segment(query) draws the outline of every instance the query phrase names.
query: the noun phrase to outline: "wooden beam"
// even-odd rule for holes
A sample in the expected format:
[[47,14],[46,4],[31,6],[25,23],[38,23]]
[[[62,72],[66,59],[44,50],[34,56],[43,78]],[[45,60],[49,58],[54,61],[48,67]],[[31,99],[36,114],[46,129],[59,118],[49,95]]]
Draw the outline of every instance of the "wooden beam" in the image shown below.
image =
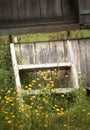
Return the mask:
[[[22,94],[33,95],[43,94],[43,90],[38,90],[40,89],[36,90],[29,90],[31,91],[27,90],[22,90],[22,92],[21,90]],[[56,92],[53,92],[58,94],[61,93],[68,93],[73,91],[74,90],[76,89],[74,88],[57,88],[53,90]],[[51,91],[51,93],[52,93],[52,92]]]
[[45,25],[31,26],[23,26],[19,27],[21,26],[15,27],[12,25],[13,26],[6,28],[8,27],[3,27],[2,29],[0,25],[0,35],[9,35],[10,34],[15,35],[20,34],[35,33],[42,33],[51,32],[62,31],[75,30],[80,29],[80,28],[79,24],[58,24],[60,25],[56,24],[57,25]]
[[73,51],[72,46],[72,44],[70,40],[67,40],[67,51],[68,49],[69,58],[72,64],[71,70],[71,74],[73,86],[75,88],[79,88],[78,76],[76,68],[76,64],[75,63]]
[[21,85],[20,80],[18,67],[15,53],[14,43],[11,43],[10,45],[11,55],[13,67],[15,77],[16,87],[17,89],[21,89]]
[[27,71],[32,70],[43,69],[56,68],[62,68],[60,69],[65,68],[63,69],[68,68],[69,69],[70,68],[72,64],[69,62],[67,63],[64,62],[60,63],[53,63],[41,64],[37,64],[23,65],[18,65],[18,69],[21,71]]

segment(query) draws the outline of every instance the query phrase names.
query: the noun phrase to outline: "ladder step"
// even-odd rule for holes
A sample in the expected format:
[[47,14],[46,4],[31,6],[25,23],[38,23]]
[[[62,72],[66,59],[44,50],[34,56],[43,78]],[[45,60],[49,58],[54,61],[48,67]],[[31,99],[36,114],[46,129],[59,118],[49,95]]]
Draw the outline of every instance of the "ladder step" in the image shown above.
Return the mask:
[[[33,95],[43,94],[43,90],[29,90],[31,91],[27,90],[21,90],[21,92],[22,94]],[[66,93],[71,92],[75,89],[73,88],[57,88],[53,90],[55,90],[54,94],[55,93],[58,93],[56,94],[62,93]]]
[[64,62],[60,63],[56,63],[42,64],[36,64],[22,65],[18,65],[18,69],[21,71],[28,71],[30,70],[33,71],[31,70],[44,69],[57,68],[58,68],[58,67],[62,69],[67,69],[71,67],[72,63],[70,62]]

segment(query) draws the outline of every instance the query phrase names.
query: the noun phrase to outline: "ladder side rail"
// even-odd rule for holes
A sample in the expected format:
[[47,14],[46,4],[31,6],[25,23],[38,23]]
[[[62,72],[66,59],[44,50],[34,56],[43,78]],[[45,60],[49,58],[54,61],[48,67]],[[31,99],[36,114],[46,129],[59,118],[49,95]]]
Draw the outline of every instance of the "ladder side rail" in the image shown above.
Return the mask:
[[72,44],[70,40],[67,40],[67,47],[70,60],[72,64],[71,70],[73,83],[74,88],[79,88],[78,75],[76,67],[75,58],[74,60],[74,55],[72,47]]
[[16,58],[15,50],[14,45],[14,43],[10,43],[10,45],[11,55],[13,68],[15,77],[16,88],[20,90],[21,88],[21,84],[20,79],[18,66]]

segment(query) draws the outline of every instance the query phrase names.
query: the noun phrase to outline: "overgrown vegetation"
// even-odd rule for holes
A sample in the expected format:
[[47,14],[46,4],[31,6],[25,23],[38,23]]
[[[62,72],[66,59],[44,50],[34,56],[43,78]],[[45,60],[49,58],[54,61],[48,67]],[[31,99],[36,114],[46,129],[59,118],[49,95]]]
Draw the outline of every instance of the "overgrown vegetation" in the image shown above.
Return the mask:
[[[80,77],[80,89],[74,91],[70,93],[64,94],[55,94],[55,85],[56,87],[54,76],[51,78],[47,76],[47,73],[43,72],[44,71],[38,72],[43,76],[35,77],[37,76],[36,74],[33,78],[31,75],[30,82],[28,83],[24,82],[23,88],[26,90],[32,91],[34,88],[38,87],[38,95],[30,95],[22,94],[24,102],[23,104],[19,102],[21,102],[21,98],[16,94],[20,93],[20,91],[15,89],[14,84],[14,78],[12,68],[9,46],[5,45],[7,46],[2,46],[2,49],[0,49],[0,130],[90,130],[90,106],[89,99],[86,95],[86,89],[85,91],[86,85]],[[58,76],[57,72],[56,70],[54,74]],[[25,77],[22,76],[23,81]],[[48,83],[45,82],[48,81]],[[68,77],[67,75],[66,78]]]
[[[42,33],[32,34],[28,34],[18,35],[13,35],[13,39],[15,36],[17,36],[18,40],[18,42],[25,42],[23,43],[28,42],[37,42],[46,41],[61,40],[66,40],[67,38],[67,32],[66,31],[62,31],[60,32]],[[70,31],[70,38],[73,39],[88,38],[90,37],[90,30],[77,30],[75,31]],[[0,36],[0,43],[7,43],[8,41],[8,36]]]
[[3,44],[1,45],[0,46],[0,86],[5,88],[6,89],[11,88],[9,87],[14,87],[15,86],[14,83],[14,79],[12,65],[10,51],[9,45],[7,44]]

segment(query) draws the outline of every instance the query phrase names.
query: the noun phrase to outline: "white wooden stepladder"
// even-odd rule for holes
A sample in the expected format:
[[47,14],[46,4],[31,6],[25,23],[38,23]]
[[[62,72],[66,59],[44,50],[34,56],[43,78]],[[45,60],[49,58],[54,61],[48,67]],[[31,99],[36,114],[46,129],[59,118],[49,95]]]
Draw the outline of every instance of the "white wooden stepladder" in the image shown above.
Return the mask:
[[73,88],[56,88],[56,91],[54,92],[59,93],[64,93],[69,92],[75,89],[78,89],[79,87],[78,76],[75,63],[73,51],[72,46],[72,44],[70,40],[67,40],[67,48],[69,56],[69,60],[70,58],[69,62],[55,63],[41,64],[37,64],[21,65],[17,64],[17,62],[15,50],[14,43],[11,43],[10,46],[12,61],[14,71],[16,86],[16,88],[22,92],[26,92],[28,94],[38,94],[38,91],[36,90],[30,90],[32,91],[25,90],[27,91],[23,90],[22,89],[20,79],[20,77],[19,72],[23,70],[25,71],[26,69],[26,71],[34,69],[34,70],[36,69],[40,69],[44,68],[42,69],[54,68],[59,67],[57,68],[62,67],[64,68],[69,67],[71,69],[71,73],[72,81]]

